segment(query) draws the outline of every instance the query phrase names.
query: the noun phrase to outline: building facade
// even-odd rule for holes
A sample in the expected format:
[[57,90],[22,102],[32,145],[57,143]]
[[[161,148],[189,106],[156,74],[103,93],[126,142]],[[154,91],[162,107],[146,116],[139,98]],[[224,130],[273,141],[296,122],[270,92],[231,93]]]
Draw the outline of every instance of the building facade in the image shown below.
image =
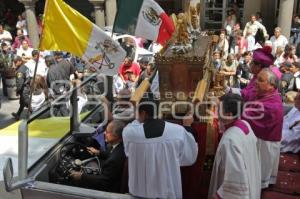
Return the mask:
[[[269,32],[272,33],[275,25],[277,25],[282,28],[283,34],[289,37],[292,18],[293,14],[296,13],[300,14],[300,0],[199,0],[201,7],[200,21],[202,29],[221,29],[222,25],[226,18],[228,11],[234,8],[240,18],[240,21],[242,25],[249,21],[251,14],[255,14],[257,12],[261,12],[264,24]],[[64,0],[69,4],[83,14],[92,20],[101,27],[108,26],[112,26],[116,12],[116,0]],[[29,35],[35,47],[37,47],[39,42],[39,37],[36,17],[36,6],[38,2],[41,6],[46,0],[18,0],[24,5],[25,9],[26,17],[28,24]],[[156,0],[168,14],[175,12],[176,13],[185,10],[190,0]]]

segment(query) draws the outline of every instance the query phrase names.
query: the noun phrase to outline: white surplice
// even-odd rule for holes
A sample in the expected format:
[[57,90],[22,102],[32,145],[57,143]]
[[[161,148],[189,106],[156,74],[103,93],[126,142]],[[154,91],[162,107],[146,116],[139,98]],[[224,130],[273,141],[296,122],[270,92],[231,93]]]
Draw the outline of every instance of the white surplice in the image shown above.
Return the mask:
[[182,190],[180,166],[185,166],[192,165],[196,160],[198,152],[198,148],[193,136],[180,125],[165,122],[165,128],[162,136],[160,137],[146,139],[144,131],[143,124],[136,120],[124,127],[123,134],[123,138],[125,153],[128,157],[129,181],[129,191],[132,195],[145,198],[168,198],[166,199],[182,198]]
[[222,199],[259,199],[261,191],[261,184],[260,165],[258,157],[257,143],[257,139],[248,123],[244,121],[246,123],[250,131],[247,135],[239,128],[234,126],[225,131],[218,147],[216,154],[211,178],[208,198],[210,199],[216,196],[217,192]]
[[300,121],[300,111],[295,107],[293,107],[284,118],[283,125],[282,135],[281,148],[281,152],[291,152],[296,153],[300,151],[300,124],[293,126],[296,123],[294,122]]
[[259,153],[259,157],[261,169],[261,188],[263,189],[269,187],[270,184],[276,184],[280,155],[280,142],[268,141],[263,140],[258,138],[257,146]]

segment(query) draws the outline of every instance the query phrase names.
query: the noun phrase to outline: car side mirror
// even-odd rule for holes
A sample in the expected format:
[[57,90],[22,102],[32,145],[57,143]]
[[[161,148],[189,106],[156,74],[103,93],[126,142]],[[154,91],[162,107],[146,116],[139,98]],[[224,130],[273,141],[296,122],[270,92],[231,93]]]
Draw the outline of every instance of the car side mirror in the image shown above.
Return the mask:
[[30,178],[18,181],[14,183],[13,184],[13,179],[14,175],[12,162],[11,158],[8,158],[5,163],[3,171],[3,175],[4,179],[5,190],[8,192],[10,192],[17,189],[24,187],[28,185],[28,183],[31,183],[35,180],[32,178]]
[[11,188],[13,177],[13,169],[12,162],[11,158],[8,158],[5,163],[3,171],[3,175],[5,188],[7,192],[10,192],[11,191],[10,187]]

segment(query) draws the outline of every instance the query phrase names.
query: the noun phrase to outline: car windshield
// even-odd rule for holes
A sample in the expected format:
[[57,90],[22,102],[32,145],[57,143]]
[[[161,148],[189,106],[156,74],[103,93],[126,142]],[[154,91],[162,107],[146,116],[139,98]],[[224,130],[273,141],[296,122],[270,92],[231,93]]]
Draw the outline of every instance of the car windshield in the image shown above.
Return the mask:
[[[56,103],[51,102],[52,105],[46,104],[34,113],[31,115],[37,114],[37,117],[29,123],[28,128],[28,169],[34,164],[63,138],[70,133],[70,116],[72,113],[72,107],[70,103],[70,96],[66,96],[64,99]],[[103,94],[104,81],[102,76],[94,78],[78,90],[77,94],[78,110],[79,123],[90,114],[100,102],[99,97]],[[18,135],[19,127],[23,120],[21,120],[1,130],[0,131],[0,143],[1,147],[0,156],[0,181],[3,180],[2,172],[4,164],[7,158],[12,158],[14,168],[18,168]],[[84,121],[91,127],[97,126],[97,122],[99,122],[99,117],[96,116]],[[42,110],[46,110],[43,114],[37,113]],[[17,169],[15,169],[14,175],[17,176]],[[88,76],[91,74],[85,74]]]

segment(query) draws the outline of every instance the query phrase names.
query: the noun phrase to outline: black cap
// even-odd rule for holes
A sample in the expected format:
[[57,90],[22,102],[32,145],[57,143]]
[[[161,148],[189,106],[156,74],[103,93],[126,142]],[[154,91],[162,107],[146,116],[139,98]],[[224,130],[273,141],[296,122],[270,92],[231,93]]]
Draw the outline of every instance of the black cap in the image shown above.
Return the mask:
[[32,56],[34,56],[39,55],[39,51],[35,49],[35,50],[32,51]]

